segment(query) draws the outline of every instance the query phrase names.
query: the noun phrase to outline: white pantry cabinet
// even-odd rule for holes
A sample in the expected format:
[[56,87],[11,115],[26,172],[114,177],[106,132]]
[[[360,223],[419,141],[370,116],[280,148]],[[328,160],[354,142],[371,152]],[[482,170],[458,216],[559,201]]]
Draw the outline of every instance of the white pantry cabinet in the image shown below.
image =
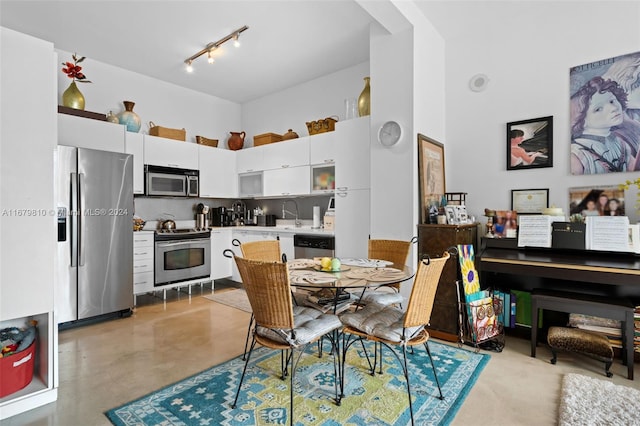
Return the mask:
[[148,135],[144,135],[144,164],[168,167],[194,170],[198,170],[198,149],[199,145],[192,143]]
[[199,168],[200,172],[199,179],[199,193],[200,197],[211,198],[234,198],[238,196],[238,182],[236,170],[235,151],[228,150],[199,145]]
[[310,166],[301,166],[271,170],[265,170],[263,173],[263,196],[279,196],[286,197],[296,195],[308,195],[310,192]]
[[144,138],[141,133],[125,132],[125,152],[133,155],[133,194],[144,194],[144,185],[145,181],[144,170]]
[[336,191],[335,196],[335,222],[334,229],[335,237],[336,257],[365,258],[368,256],[368,242],[370,231],[370,215],[369,211],[370,201],[370,189],[359,189],[361,190],[343,191]]
[[57,114],[58,120],[58,144],[68,146],[123,153],[125,152],[125,126],[114,123],[60,113]]
[[38,321],[33,375],[33,379],[25,388],[0,398],[0,421],[31,409],[53,402],[57,399],[58,375],[57,357],[58,345],[58,333],[55,308],[55,272],[57,231],[54,198],[54,173],[57,138],[57,115],[56,81],[59,61],[51,43],[5,28],[0,28],[0,61],[3,65],[0,75],[0,141],[0,212],[0,253],[0,328],[15,326],[24,327],[30,319]]
[[370,121],[369,117],[362,117],[336,123],[336,129],[334,133],[336,134],[336,169],[335,173],[336,191],[344,191],[356,189],[370,189]]

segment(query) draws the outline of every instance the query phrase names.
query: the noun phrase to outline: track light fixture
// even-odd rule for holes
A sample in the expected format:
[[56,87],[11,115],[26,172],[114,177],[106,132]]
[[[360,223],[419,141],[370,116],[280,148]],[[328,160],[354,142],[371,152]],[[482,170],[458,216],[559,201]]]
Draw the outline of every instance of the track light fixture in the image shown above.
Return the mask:
[[246,25],[232,32],[219,40],[215,42],[208,43],[203,49],[186,59],[185,58],[186,70],[188,72],[193,72],[192,62],[199,57],[207,53],[208,63],[212,63],[215,62],[215,58],[213,56],[213,52],[226,42],[230,40],[234,40],[234,47],[240,47],[239,34],[250,28]]

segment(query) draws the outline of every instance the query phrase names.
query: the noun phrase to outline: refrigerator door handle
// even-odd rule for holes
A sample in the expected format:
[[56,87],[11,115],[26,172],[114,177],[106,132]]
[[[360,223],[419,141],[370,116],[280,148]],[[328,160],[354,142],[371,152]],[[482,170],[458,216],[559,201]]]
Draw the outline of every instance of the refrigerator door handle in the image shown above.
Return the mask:
[[77,267],[78,243],[77,233],[78,231],[78,196],[77,198],[78,190],[78,178],[77,173],[71,173],[70,176],[70,227],[71,234],[70,243],[70,253],[71,267]]
[[85,250],[86,222],[84,216],[84,209],[86,204],[85,189],[85,182],[84,184],[85,177],[84,173],[78,173],[78,199],[79,201],[77,214],[78,226],[78,247],[79,255],[78,266],[85,266]]

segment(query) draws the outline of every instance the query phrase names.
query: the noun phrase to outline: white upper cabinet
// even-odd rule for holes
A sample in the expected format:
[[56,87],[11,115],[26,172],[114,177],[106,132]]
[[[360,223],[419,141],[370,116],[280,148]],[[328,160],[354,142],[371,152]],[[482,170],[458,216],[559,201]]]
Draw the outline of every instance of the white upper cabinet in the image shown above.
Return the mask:
[[193,143],[178,141],[170,139],[147,135],[144,135],[144,164],[168,167],[197,170],[198,168],[198,145]]
[[335,163],[337,152],[337,138],[335,130],[334,132],[329,132],[323,133],[309,137],[309,148],[310,152],[309,159],[309,164],[311,165],[328,164]]
[[125,126],[114,123],[59,113],[58,116],[58,144],[68,146],[124,153],[125,151]]
[[133,155],[133,194],[144,194],[144,138],[141,133],[125,132],[125,152]]
[[280,142],[274,143],[257,148],[264,149],[265,153],[262,164],[262,170],[268,170],[309,165],[309,137],[303,137]]
[[263,170],[263,160],[265,156],[265,151],[268,146],[261,146],[234,151],[236,154],[236,165],[238,173],[251,173]]
[[310,166],[299,166],[297,167],[291,167],[272,170],[265,170],[263,173],[263,196],[278,196],[307,195],[310,193]]
[[357,189],[370,189],[370,120],[368,116],[336,123],[336,140],[337,146],[336,171],[335,173],[336,191],[341,191]]
[[235,151],[228,150],[199,145],[199,168],[200,172],[199,181],[200,187],[199,189],[200,197],[221,198],[234,198],[238,196],[238,182],[236,170]]

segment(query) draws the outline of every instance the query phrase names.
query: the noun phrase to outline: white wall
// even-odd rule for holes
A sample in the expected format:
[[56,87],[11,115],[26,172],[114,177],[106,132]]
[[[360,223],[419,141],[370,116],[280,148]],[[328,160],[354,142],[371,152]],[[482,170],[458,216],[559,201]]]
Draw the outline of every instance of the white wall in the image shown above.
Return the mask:
[[[480,218],[485,207],[496,209],[510,209],[510,189],[550,188],[550,203],[568,212],[568,188],[583,186],[615,185],[639,173],[614,173],[603,175],[572,176],[569,167],[569,67],[640,50],[640,2],[537,2],[492,2],[468,2],[451,2],[464,13],[450,13],[457,32],[446,43],[446,184],[448,192],[467,192],[467,203],[470,213]],[[554,135],[553,168],[506,171],[506,122],[553,115]],[[486,73],[491,80],[486,91],[476,93],[468,89],[469,80],[475,73]],[[631,213],[635,200],[628,193],[626,201],[627,212]]]
[[369,76],[369,63],[365,62],[357,65],[255,100],[242,105],[242,130],[246,131],[245,146],[253,146],[253,136],[265,133],[285,134],[291,128],[301,137],[308,135],[306,123],[333,116],[340,121],[345,119],[345,112],[344,99],[349,98],[358,98],[364,86],[363,78]]
[[[187,142],[195,142],[195,136],[199,135],[219,140],[219,147],[226,148],[226,140],[230,131],[241,128],[241,105],[236,103],[181,87],[111,65],[90,59],[91,51],[82,53],[88,58],[80,64],[86,76],[92,83],[77,84],[86,99],[85,110],[107,114],[111,109],[115,115],[125,109],[122,102],[126,100],[135,102],[134,110],[140,117],[142,122],[141,133],[148,133],[148,121],[153,121],[155,125],[172,128],[185,128],[187,132]],[[61,70],[61,63],[57,72],[58,84],[58,101],[61,105],[62,94],[71,81]],[[72,61],[72,53],[58,50],[59,62]]]

